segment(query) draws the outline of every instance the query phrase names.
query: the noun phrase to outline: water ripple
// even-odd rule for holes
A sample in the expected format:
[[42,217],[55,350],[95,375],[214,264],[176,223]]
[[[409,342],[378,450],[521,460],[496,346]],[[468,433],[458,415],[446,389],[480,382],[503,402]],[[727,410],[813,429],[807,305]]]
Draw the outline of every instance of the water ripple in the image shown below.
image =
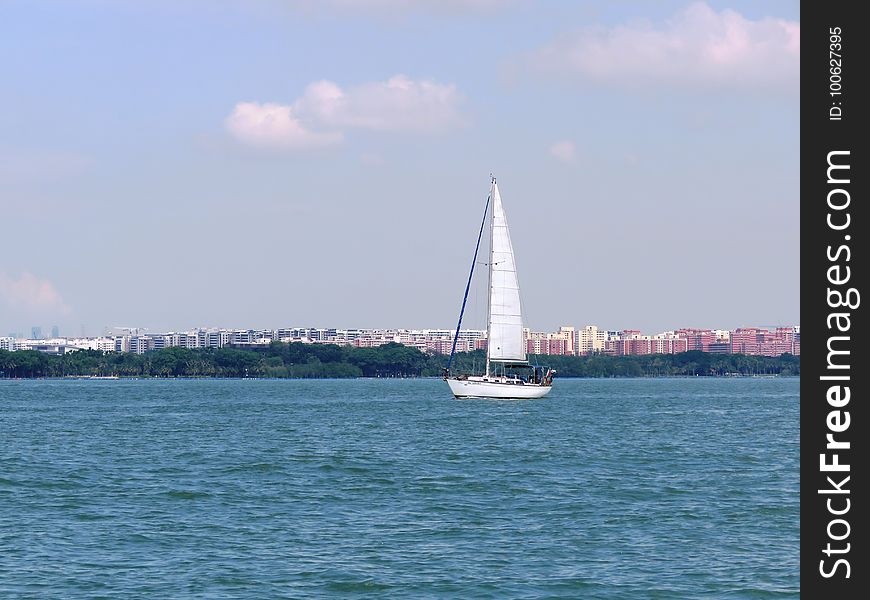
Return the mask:
[[550,398],[529,402],[453,401],[441,380],[367,381],[0,381],[0,597],[111,598],[310,598],[797,598],[799,594],[798,379],[643,380],[560,380]]

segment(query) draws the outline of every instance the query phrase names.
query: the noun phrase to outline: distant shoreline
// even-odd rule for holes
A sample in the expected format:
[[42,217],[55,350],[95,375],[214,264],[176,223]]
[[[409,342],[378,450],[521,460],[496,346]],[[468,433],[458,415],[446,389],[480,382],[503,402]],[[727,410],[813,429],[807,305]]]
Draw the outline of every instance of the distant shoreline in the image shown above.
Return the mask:
[[[33,378],[220,378],[243,379],[336,379],[440,377],[449,360],[446,355],[424,353],[415,348],[393,343],[371,348],[332,345],[275,342],[267,347],[257,350],[226,348],[189,349],[174,347],[137,354],[83,350],[61,355],[51,355],[31,350],[10,352],[0,349],[0,378],[28,379]],[[549,366],[557,371],[557,378],[694,377],[800,376],[800,357],[787,354],[776,357],[735,354],[718,354],[690,351],[685,353],[617,356],[603,355],[573,356],[545,355],[529,356],[529,364]],[[481,372],[486,362],[484,351],[454,354],[451,367],[451,374]]]

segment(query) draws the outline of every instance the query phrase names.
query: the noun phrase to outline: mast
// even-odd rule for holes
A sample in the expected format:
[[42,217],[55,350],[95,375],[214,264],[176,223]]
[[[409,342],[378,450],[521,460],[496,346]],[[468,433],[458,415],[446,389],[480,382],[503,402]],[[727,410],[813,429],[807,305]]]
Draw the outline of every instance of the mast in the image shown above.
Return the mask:
[[[485,375],[488,379],[490,372],[490,362],[492,334],[492,283],[493,261],[493,237],[494,209],[490,216],[490,224],[488,272],[487,312],[487,348]],[[491,173],[491,180],[490,197],[494,198],[496,182],[495,178]]]

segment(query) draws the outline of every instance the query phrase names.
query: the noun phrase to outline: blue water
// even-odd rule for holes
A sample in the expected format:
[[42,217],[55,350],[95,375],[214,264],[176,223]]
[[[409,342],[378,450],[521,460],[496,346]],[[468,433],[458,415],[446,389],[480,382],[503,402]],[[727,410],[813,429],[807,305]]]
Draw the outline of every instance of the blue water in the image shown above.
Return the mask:
[[440,380],[257,381],[231,380],[0,381],[0,597],[69,598],[667,598],[797,598],[799,589],[798,379],[637,379],[633,380],[558,380],[550,398],[527,401],[453,400]]

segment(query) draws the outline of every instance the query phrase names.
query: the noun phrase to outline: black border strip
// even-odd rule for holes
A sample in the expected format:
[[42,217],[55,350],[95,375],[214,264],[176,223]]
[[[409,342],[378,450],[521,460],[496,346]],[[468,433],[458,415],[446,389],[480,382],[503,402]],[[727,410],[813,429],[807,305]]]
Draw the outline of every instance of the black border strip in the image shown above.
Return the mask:
[[868,539],[865,523],[867,496],[857,490],[869,488],[864,460],[868,450],[862,442],[868,431],[865,405],[868,400],[867,374],[870,365],[862,362],[861,345],[868,340],[864,302],[870,302],[870,296],[861,299],[867,270],[866,239],[870,234],[866,208],[866,180],[868,176],[866,111],[870,109],[863,79],[867,77],[869,24],[858,16],[862,3],[841,1],[804,3],[802,10],[801,89],[801,294],[802,298],[801,337],[801,589],[807,598],[864,598],[868,592]]

